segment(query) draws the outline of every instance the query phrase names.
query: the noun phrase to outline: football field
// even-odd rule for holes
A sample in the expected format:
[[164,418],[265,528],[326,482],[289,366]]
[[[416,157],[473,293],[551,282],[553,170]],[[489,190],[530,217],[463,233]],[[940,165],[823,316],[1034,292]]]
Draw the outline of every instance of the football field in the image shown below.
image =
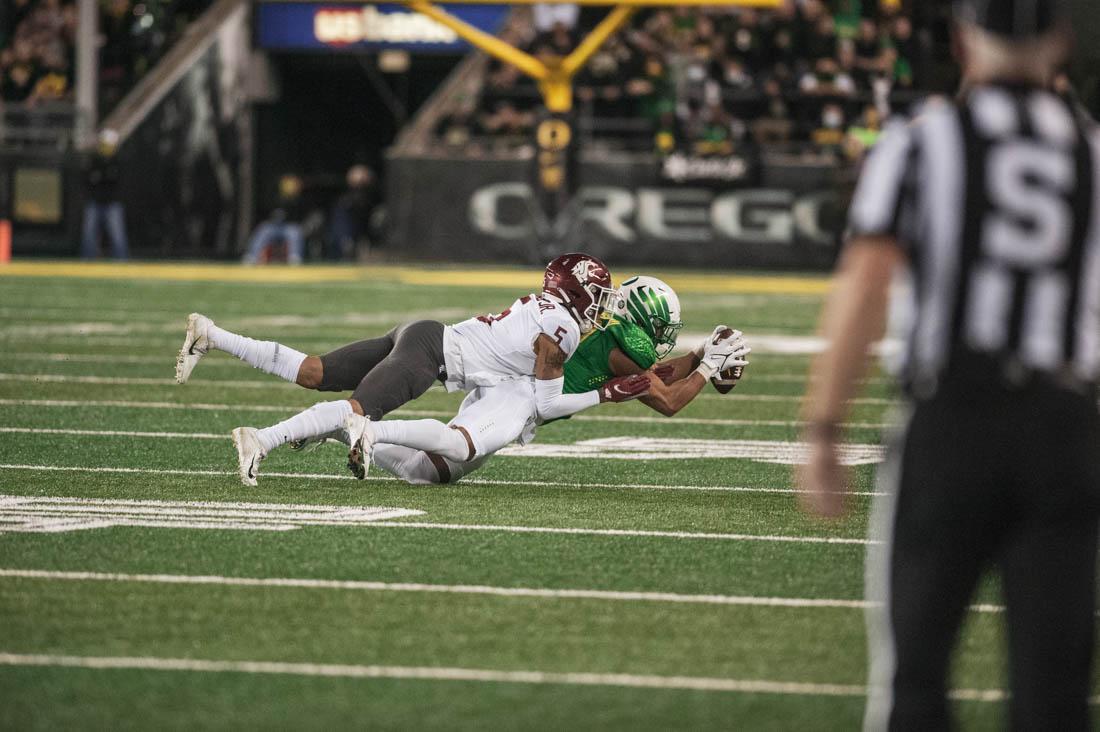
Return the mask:
[[[203,312],[228,329],[318,354],[423,317],[449,322],[501,310],[539,285],[537,270],[360,269],[46,264],[0,267],[0,728],[412,728],[852,730],[859,727],[867,672],[862,570],[875,467],[896,399],[889,380],[877,369],[868,379],[848,428],[855,478],[849,518],[829,524],[800,514],[790,468],[800,455],[798,413],[827,282],[821,278],[659,272],[681,293],[688,347],[721,322],[742,329],[755,351],[743,382],[727,397],[709,388],[676,418],[664,418],[640,404],[606,405],[542,429],[529,449],[511,448],[457,485],[409,487],[376,471],[359,483],[344,470],[346,450],[329,444],[308,455],[279,449],[263,463],[257,489],[240,485],[229,431],[239,425],[266,426],[329,396],[307,391],[214,352],[183,387],[171,379],[188,312]],[[1003,613],[995,584],[984,584],[968,614],[951,683],[958,713],[968,729],[992,729],[1003,723]],[[451,418],[461,398],[435,388],[392,416]]]

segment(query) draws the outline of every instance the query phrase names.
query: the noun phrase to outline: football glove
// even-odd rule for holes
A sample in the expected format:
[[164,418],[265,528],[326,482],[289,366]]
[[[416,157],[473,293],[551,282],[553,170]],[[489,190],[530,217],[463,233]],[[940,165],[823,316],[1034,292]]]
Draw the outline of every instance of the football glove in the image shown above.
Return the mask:
[[623,402],[638,398],[648,392],[650,388],[650,381],[646,373],[613,378],[607,381],[598,389],[601,402]]
[[716,374],[738,366],[748,366],[747,356],[752,352],[740,331],[733,330],[729,333],[724,333],[712,338],[705,348],[697,371],[709,380]]
[[707,345],[721,336],[726,331],[732,330],[729,326],[723,325],[717,325],[713,331],[712,334],[699,343],[692,351],[696,358],[702,359],[706,350]]

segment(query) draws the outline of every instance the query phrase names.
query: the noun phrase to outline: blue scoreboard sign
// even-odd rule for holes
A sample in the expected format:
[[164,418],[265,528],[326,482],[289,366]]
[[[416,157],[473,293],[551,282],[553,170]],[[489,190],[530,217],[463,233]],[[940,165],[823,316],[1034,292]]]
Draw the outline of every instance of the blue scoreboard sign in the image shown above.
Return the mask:
[[[396,4],[319,4],[303,2],[258,3],[255,12],[258,46],[271,50],[372,50],[401,49],[417,52],[463,52],[470,46],[452,30],[434,20]],[[444,5],[443,8],[456,17],[488,33],[495,34],[507,15],[509,7],[499,5]]]

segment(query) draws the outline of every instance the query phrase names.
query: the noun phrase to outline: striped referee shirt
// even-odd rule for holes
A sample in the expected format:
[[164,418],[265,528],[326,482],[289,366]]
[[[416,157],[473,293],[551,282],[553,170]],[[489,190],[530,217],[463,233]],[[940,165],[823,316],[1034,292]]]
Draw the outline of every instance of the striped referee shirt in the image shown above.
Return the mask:
[[930,397],[947,378],[971,381],[998,379],[1009,388],[1022,386],[1040,375],[1075,388],[1094,386],[1100,371],[1100,152],[1100,133],[1078,116],[1070,103],[1047,91],[1028,86],[988,85],[975,87],[959,101],[931,100],[911,122],[892,122],[868,158],[850,209],[850,236],[893,237],[907,253],[913,278],[913,314],[903,366],[903,382],[914,397]]

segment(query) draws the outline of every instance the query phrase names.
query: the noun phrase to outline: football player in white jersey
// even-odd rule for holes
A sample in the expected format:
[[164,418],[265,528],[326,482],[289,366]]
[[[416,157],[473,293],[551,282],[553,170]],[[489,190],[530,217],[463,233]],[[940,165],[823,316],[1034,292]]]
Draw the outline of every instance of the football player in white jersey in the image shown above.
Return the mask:
[[[640,401],[660,413],[671,417],[693,400],[712,377],[730,368],[745,368],[750,350],[741,333],[720,325],[691,352],[658,365],[659,359],[670,354],[676,343],[676,335],[681,326],[679,299],[669,285],[653,277],[633,277],[625,282],[620,292],[619,313],[606,317],[599,332],[587,333],[573,357],[565,364],[565,392],[580,393],[623,375],[648,371],[652,390]],[[449,425],[459,425],[469,434],[492,434],[492,439],[483,441],[472,460],[457,462],[429,452],[379,441],[374,447],[373,464],[410,484],[454,483],[480,468],[496,451],[514,441],[527,445],[533,440],[535,428],[543,423],[536,413],[529,381],[515,381],[492,388],[472,390]],[[311,450],[317,444],[300,446]]]
[[383,337],[355,343],[317,358],[276,343],[258,341],[225,331],[204,316],[192,313],[177,363],[177,383],[185,383],[200,359],[211,349],[227,351],[255,367],[308,388],[325,391],[354,390],[350,399],[322,402],[289,419],[262,430],[243,426],[232,431],[241,481],[255,486],[259,464],[271,450],[285,444],[335,434],[351,445],[347,465],[358,478],[365,478],[373,444],[377,441],[426,451],[460,463],[493,452],[521,436],[527,423],[514,416],[528,411],[499,408],[476,410],[476,423],[446,425],[436,420],[381,420],[382,416],[423,394],[438,379],[449,391],[464,390],[474,402],[483,399],[490,389],[507,388],[515,399],[528,399],[538,420],[566,417],[604,401],[625,401],[647,393],[650,383],[644,375],[625,376],[583,394],[563,394],[563,365],[579,344],[582,333],[600,326],[602,314],[612,309],[617,295],[605,264],[586,254],[567,254],[552,260],[545,271],[543,292],[521,298],[499,315],[477,317],[449,327],[434,321],[420,321],[398,327]]

